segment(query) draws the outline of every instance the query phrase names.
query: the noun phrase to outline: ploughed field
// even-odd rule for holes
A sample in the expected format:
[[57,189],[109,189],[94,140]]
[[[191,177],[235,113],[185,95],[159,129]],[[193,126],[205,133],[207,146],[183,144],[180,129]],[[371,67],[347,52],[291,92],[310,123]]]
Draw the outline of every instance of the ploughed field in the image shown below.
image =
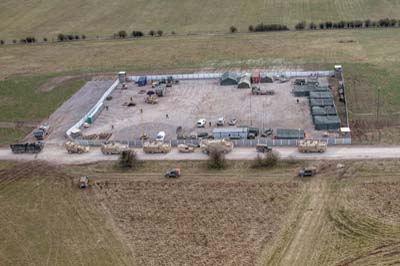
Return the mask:
[[[395,265],[400,261],[400,225],[398,160],[387,161],[315,162],[319,172],[314,178],[301,179],[296,177],[296,171],[305,164],[301,162],[281,162],[273,169],[256,169],[251,167],[251,162],[228,162],[228,168],[220,171],[208,170],[205,162],[142,162],[135,171],[122,170],[113,163],[101,163],[82,166],[55,166],[39,162],[16,163],[12,162],[0,162],[0,229],[0,259],[4,265],[154,265]],[[183,176],[178,179],[164,179],[163,172],[170,167],[181,167]],[[91,182],[88,190],[80,190],[77,186],[78,177],[85,174],[89,176]]]

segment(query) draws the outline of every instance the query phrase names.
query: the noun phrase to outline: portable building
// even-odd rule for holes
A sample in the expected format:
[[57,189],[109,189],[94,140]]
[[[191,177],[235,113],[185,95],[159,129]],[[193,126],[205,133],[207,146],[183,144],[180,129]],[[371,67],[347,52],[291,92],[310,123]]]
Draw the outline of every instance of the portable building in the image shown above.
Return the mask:
[[213,131],[213,137],[216,139],[231,139],[229,138],[236,139],[246,139],[248,135],[248,128],[246,127],[242,127],[244,128],[214,128]]
[[260,73],[260,82],[263,83],[273,83],[273,81],[272,77],[269,77],[266,73],[262,73],[261,75]]
[[123,83],[127,81],[127,76],[125,71],[120,71],[118,74],[118,78],[120,83]]
[[304,129],[298,128],[300,129],[277,129],[276,134],[276,139],[304,139],[305,137],[305,133]]
[[340,127],[340,118],[337,116],[314,116],[313,118],[316,130],[338,130]]
[[146,85],[147,83],[147,77],[145,76],[141,76],[140,78],[139,76],[138,82],[138,86],[141,87]]
[[243,76],[240,80],[238,84],[238,88],[250,88],[251,86],[250,74],[247,74]]
[[310,99],[310,105],[311,107],[316,106],[330,106],[334,105],[333,99],[332,98],[330,99]]
[[318,106],[314,106],[311,108],[311,112],[313,116],[328,116],[337,115],[337,112],[335,106],[323,106],[325,107]]
[[328,92],[324,92],[310,91],[310,98],[313,99],[332,99],[332,93]]
[[232,72],[225,72],[221,77],[220,81],[220,85],[222,86],[237,85],[238,83],[239,78],[237,74]]
[[256,84],[261,82],[260,72],[258,71],[254,71],[251,76],[251,83],[255,83]]

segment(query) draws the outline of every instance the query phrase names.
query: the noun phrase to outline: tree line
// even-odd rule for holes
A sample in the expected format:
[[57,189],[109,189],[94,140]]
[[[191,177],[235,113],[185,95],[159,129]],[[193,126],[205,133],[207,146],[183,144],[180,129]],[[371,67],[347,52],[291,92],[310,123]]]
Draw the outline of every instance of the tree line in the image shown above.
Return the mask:
[[[366,28],[379,28],[400,27],[400,20],[386,18],[374,21],[369,19],[365,20],[357,20],[343,21],[345,20],[335,22],[329,21],[316,23],[312,22],[308,23],[304,21],[300,22],[295,25],[295,30],[314,30],[321,29],[319,30],[330,29],[343,29]],[[268,24],[260,23],[256,25],[248,25],[248,32],[257,32],[280,31],[287,31],[291,29],[288,26],[283,24]],[[239,31],[234,25],[229,28],[230,33],[235,33]]]

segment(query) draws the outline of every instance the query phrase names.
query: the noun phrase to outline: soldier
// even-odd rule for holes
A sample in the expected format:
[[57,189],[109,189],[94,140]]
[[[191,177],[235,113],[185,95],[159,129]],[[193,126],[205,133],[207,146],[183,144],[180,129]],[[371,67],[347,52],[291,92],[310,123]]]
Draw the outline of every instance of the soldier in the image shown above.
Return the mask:
[[209,123],[210,128],[212,124],[210,120]]
[[297,99],[297,103],[299,103],[299,99]]
[[167,113],[166,115],[166,119],[169,119],[169,117]]

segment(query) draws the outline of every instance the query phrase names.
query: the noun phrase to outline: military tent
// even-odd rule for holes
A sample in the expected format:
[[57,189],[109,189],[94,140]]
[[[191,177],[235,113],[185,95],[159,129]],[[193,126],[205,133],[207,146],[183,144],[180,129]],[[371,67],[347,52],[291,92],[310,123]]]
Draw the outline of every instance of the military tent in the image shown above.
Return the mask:
[[222,86],[233,85],[237,85],[238,83],[239,78],[237,74],[232,72],[225,72],[221,77],[220,81],[220,85]]

